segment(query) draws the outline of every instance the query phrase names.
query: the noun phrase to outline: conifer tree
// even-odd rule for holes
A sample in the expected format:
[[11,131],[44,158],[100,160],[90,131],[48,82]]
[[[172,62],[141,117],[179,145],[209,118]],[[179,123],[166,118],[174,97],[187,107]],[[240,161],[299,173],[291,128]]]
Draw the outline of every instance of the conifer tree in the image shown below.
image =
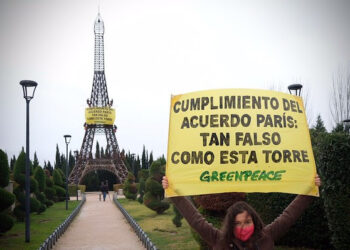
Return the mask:
[[96,147],[95,158],[97,159],[101,158],[100,149],[98,140],[96,143]]
[[105,155],[103,147],[101,147],[101,158],[105,158]]
[[[26,161],[26,155],[23,150],[18,157],[15,165],[13,173],[14,179],[18,184],[13,191],[16,196],[17,200],[16,206],[14,210],[15,215],[19,221],[23,221],[25,214],[24,209],[25,211],[25,195],[24,191],[25,187],[25,183]],[[39,212],[40,202],[36,198],[32,197],[30,199],[30,212]],[[35,194],[38,190],[38,182],[32,177],[30,177],[30,192]],[[33,168],[30,162],[30,174],[32,174],[32,170]]]
[[151,166],[154,160],[153,159],[153,152],[151,151],[149,158],[149,163],[148,167]]
[[66,200],[65,199],[65,193],[64,184],[63,177],[61,171],[63,170],[59,169],[54,169],[53,174],[53,187],[55,190],[57,197],[56,199],[60,201]]
[[317,117],[316,124],[314,127],[314,129],[318,132],[326,132],[326,128],[325,128],[323,120],[321,118],[320,113]]
[[38,164],[38,166],[34,171],[34,177],[38,183],[38,189],[35,195],[36,195],[36,197],[40,202],[41,203],[39,208],[38,213],[41,213],[45,211],[46,209],[46,204],[47,200],[45,195],[44,192],[46,188],[46,176],[42,168]]
[[46,168],[50,173],[51,177],[53,173],[53,168],[49,160],[47,163],[47,168]]
[[13,171],[16,160],[16,156],[14,154],[10,161],[10,167],[11,173]]
[[3,151],[0,148],[0,234],[1,234],[11,229],[14,224],[12,217],[8,215],[8,208],[13,204],[15,200],[15,196],[11,193],[5,190],[4,187],[6,187],[9,183],[9,168],[7,154]]
[[75,158],[72,153],[72,151],[70,151],[69,154],[69,164],[68,175],[70,174],[75,165]]
[[65,155],[63,154],[61,154],[60,158],[61,168],[58,169],[60,169],[64,172],[62,173],[66,173],[66,164],[67,164]]
[[39,163],[36,152],[34,154],[33,169],[35,170],[39,165]]
[[141,160],[141,168],[144,169],[146,168],[146,154],[145,145],[143,145],[143,148]]
[[58,144],[56,144],[56,152],[55,161],[54,168],[62,168],[61,157],[59,150]]

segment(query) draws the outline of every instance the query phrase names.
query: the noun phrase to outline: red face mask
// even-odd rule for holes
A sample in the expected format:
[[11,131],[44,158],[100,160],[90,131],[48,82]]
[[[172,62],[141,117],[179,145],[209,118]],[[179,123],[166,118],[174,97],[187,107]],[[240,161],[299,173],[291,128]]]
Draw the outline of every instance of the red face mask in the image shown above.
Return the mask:
[[243,227],[235,227],[234,230],[234,234],[236,238],[244,242],[248,240],[254,232],[254,223],[253,225],[242,228]]

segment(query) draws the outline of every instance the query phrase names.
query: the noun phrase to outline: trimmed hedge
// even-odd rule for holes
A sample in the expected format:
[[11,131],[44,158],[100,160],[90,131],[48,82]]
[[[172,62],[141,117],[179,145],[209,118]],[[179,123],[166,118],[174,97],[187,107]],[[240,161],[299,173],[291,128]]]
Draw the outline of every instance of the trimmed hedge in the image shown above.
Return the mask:
[[[18,202],[16,205],[14,212],[15,215],[19,221],[23,221],[24,217],[25,194],[24,192],[25,188],[25,170],[26,154],[22,151],[18,157],[15,164],[14,169],[14,179],[18,184],[18,186],[14,188],[14,193],[16,196]],[[36,212],[40,213],[40,208],[41,204],[36,198],[32,197],[30,197],[30,211],[32,212]],[[30,193],[37,193],[39,189],[38,186],[39,186],[37,181],[31,175],[30,180]],[[32,164],[30,164],[30,169],[32,173]]]
[[124,187],[123,191],[125,196],[127,199],[136,200],[137,194],[137,187],[135,183],[135,176],[130,172],[129,171],[128,176],[124,183]]
[[0,234],[1,234],[11,229],[14,224],[14,221],[12,217],[8,214],[8,210],[10,206],[14,203],[15,199],[15,196],[11,193],[4,189],[9,183],[9,170],[8,159],[6,153],[0,149]]
[[57,169],[56,168],[53,172],[53,181],[54,185],[56,185],[62,187],[64,186],[64,184],[62,176],[59,170]]
[[118,192],[119,189],[123,189],[123,186],[125,185],[121,184],[114,184],[113,186],[113,190],[114,192]]
[[[332,249],[330,242],[330,233],[328,229],[327,220],[323,206],[323,199],[315,197],[313,202],[309,208],[305,210],[303,214],[289,230],[287,234],[283,236],[280,240],[276,242],[276,245],[280,245],[294,247],[304,247],[320,249]],[[249,193],[247,196],[248,202],[259,214],[266,225],[270,223],[279,216],[295,197],[297,195],[280,193]]]
[[348,133],[340,132],[335,132],[331,133],[324,133],[318,137],[318,151],[319,173],[323,181],[321,193],[324,200],[324,205],[329,226],[332,235],[331,239],[333,246],[337,249],[349,249],[350,243],[350,160],[350,138]]
[[138,172],[139,186],[138,190],[139,194],[138,200],[142,205],[143,201],[143,197],[145,193],[145,181],[147,180],[149,173],[149,171],[145,169],[142,169]]
[[9,183],[9,171],[8,158],[6,153],[0,149],[0,187],[6,187]]
[[163,201],[164,197],[164,191],[161,184],[162,177],[164,176],[164,166],[161,165],[161,162],[162,161],[158,160],[153,162],[149,170],[149,176],[146,182],[146,186],[145,188],[146,192],[143,198],[143,203],[149,208],[157,212],[157,214],[162,214],[165,210],[169,209],[170,205],[167,201]]
[[44,191],[46,188],[46,176],[43,169],[40,166],[36,168],[34,172],[34,177],[37,181],[38,183],[38,187],[40,192],[44,192]]
[[52,187],[47,187],[45,190],[45,194],[47,198],[47,199],[52,201],[55,200],[56,194],[56,190]]
[[1,234],[9,230],[13,227],[14,223],[14,221],[12,217],[7,214],[3,212],[4,213],[0,213],[0,234]]
[[77,190],[80,190],[82,194],[84,191],[85,193],[86,186],[84,185],[78,185],[78,187],[77,189],[77,185],[73,184],[69,184],[68,186],[68,190],[69,196],[76,196],[77,194]]
[[60,201],[64,201],[66,198],[66,190],[63,188],[57,185],[54,185],[53,187],[56,193],[56,196],[54,202],[55,200]]
[[15,195],[7,191],[3,188],[0,188],[0,212],[8,208],[14,203],[15,199]]
[[177,227],[181,227],[182,225],[182,221],[181,221],[183,217],[181,213],[180,213],[176,207],[177,206],[173,206],[173,210],[175,215],[174,216],[172,220],[173,224]]

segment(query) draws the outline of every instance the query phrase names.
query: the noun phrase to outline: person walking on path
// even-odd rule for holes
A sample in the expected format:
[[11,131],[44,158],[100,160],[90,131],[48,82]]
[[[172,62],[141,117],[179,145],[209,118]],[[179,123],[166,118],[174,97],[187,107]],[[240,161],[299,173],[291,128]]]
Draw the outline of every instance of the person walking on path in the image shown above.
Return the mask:
[[103,201],[105,201],[106,197],[106,196],[108,193],[108,186],[103,182],[102,181],[101,186],[100,188],[103,196]]
[[[306,208],[311,204],[314,197],[302,195],[298,195],[282,213],[282,214],[271,223],[265,226],[257,212],[249,205],[244,201],[237,202],[227,209],[226,215],[221,230],[215,228],[212,224],[208,223],[188,199],[182,196],[170,198],[180,212],[188,222],[193,229],[198,232],[201,237],[214,249],[225,249],[246,250],[250,249],[259,250],[270,250],[274,248],[274,242],[283,236],[301,215]],[[170,186],[168,180],[165,175],[162,181],[162,185],[165,190]],[[319,177],[316,173],[315,180],[315,185],[319,187],[322,183]]]

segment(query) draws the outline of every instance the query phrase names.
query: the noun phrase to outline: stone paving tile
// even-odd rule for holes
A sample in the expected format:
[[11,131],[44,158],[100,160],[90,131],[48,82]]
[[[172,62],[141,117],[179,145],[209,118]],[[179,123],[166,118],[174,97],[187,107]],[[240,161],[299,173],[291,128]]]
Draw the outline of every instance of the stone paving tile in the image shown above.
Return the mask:
[[60,238],[53,249],[56,250],[75,250],[107,250],[111,249],[124,250],[131,250],[145,249],[141,242],[129,224],[114,203],[112,199],[112,192],[109,199],[108,194],[105,202],[99,200],[99,193],[86,193],[86,202],[77,216],[64,234]]

